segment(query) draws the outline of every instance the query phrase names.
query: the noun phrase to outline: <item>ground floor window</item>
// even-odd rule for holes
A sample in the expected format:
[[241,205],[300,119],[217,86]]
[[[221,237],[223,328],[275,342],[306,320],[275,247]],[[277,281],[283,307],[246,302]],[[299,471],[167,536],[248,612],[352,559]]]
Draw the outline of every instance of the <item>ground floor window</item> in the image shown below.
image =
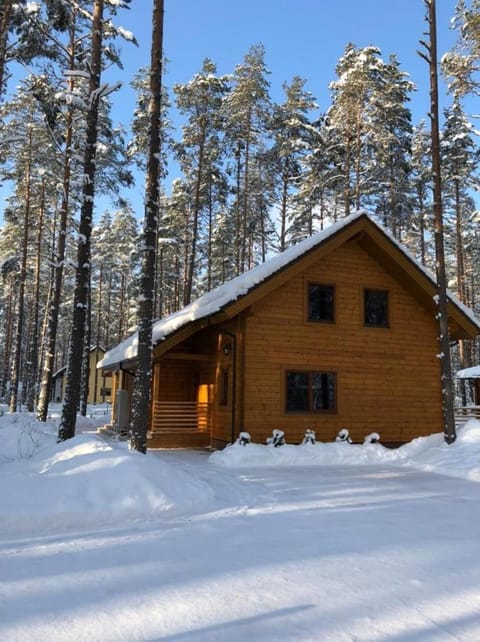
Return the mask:
[[328,411],[332,412],[336,410],[336,373],[332,372],[308,371],[286,371],[286,412],[317,412]]

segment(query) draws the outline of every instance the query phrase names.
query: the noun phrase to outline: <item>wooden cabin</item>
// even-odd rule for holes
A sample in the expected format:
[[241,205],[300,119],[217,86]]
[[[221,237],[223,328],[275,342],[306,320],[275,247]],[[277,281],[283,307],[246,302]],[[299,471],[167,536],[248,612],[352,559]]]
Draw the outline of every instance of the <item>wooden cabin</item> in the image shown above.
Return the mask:
[[[217,448],[235,440],[241,431],[248,431],[255,442],[264,443],[276,428],[283,430],[289,443],[301,443],[306,429],[314,429],[318,441],[332,441],[340,430],[347,427],[353,440],[362,442],[365,435],[378,431],[384,444],[396,445],[443,429],[434,279],[366,213],[356,213],[244,274],[206,294],[182,310],[154,323],[153,376],[149,442],[152,447],[212,445]],[[132,390],[136,353],[136,334],[107,353],[100,366],[113,372],[114,389]],[[471,312],[452,296],[449,302],[449,323],[452,341],[480,334],[480,325]]]
[[[104,403],[110,403],[112,398],[111,381],[112,383],[112,373],[109,371],[102,372],[97,369],[97,363],[105,356],[105,349],[100,346],[91,346],[89,354],[89,382],[87,403],[91,404]],[[52,389],[50,402],[63,402],[66,384],[66,374],[67,366],[63,366],[52,375]]]

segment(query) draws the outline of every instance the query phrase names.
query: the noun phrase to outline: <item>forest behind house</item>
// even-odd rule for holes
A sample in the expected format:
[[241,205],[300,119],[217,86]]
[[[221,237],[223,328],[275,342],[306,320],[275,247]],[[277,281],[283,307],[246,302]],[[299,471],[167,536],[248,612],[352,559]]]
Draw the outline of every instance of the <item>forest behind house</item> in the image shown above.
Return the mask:
[[[329,105],[318,105],[301,73],[284,81],[282,101],[272,101],[266,48],[253,43],[229,74],[220,75],[213,59],[199,60],[198,71],[188,82],[168,87],[168,64],[163,78],[160,132],[160,182],[156,236],[153,317],[160,318],[177,310],[203,294],[358,209],[365,209],[428,269],[435,272],[430,121],[413,122],[409,103],[415,88],[394,53],[348,43],[331,76]],[[111,348],[136,328],[143,241],[139,205],[129,201],[132,184],[142,191],[147,180],[150,88],[148,68],[140,69],[129,81],[138,98],[130,122],[114,124],[111,107],[123,98],[119,86],[101,80],[106,67],[122,69],[122,57],[134,43],[134,36],[119,26],[130,1],[45,0],[41,3],[0,0],[0,181],[8,192],[0,221],[0,399],[15,410],[24,405],[32,412],[38,405],[45,418],[51,395],[51,375],[66,363],[75,311],[84,318],[84,363],[93,344]],[[474,122],[464,103],[480,92],[480,1],[459,4],[454,20],[457,38],[454,48],[443,56],[441,70],[450,88],[449,105],[442,116],[441,149],[445,246],[449,289],[480,315],[480,214],[477,208],[480,150]],[[480,363],[480,343],[461,344],[454,354],[455,369]],[[80,270],[88,281],[81,301],[74,298]],[[79,386],[81,399],[85,401],[85,366]],[[96,46],[98,69],[91,63]],[[173,110],[182,122],[173,126]]]

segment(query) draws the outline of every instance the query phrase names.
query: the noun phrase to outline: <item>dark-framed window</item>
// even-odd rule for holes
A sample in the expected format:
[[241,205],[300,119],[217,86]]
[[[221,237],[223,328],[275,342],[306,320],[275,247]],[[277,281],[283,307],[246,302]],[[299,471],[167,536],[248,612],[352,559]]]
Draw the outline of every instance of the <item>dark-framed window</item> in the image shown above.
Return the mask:
[[364,325],[371,327],[378,327],[389,328],[389,294],[387,290],[365,289],[364,292]]
[[227,368],[221,370],[220,374],[219,405],[222,406],[228,406],[229,396],[229,372]]
[[307,315],[308,321],[333,323],[335,319],[335,287],[331,285],[320,284],[316,283],[308,283],[307,308],[308,312]]
[[307,371],[286,371],[286,412],[336,412],[336,393],[337,385],[335,372]]

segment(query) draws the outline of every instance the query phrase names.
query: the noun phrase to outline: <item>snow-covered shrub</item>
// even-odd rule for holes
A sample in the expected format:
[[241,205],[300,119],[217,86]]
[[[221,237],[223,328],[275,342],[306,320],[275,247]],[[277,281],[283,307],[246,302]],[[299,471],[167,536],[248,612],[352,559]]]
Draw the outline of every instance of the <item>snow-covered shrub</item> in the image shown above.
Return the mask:
[[348,429],[344,428],[342,429],[341,429],[337,435],[336,440],[336,442],[343,442],[350,443],[351,445],[352,441],[350,437]]
[[315,440],[316,436],[314,431],[311,429],[306,429],[302,444],[315,444]]
[[379,433],[373,432],[364,437],[364,445],[371,444],[379,442],[380,438],[380,437]]
[[240,432],[237,441],[238,444],[244,446],[247,444],[251,443],[251,435],[247,432]]
[[268,438],[267,439],[267,444],[272,446],[277,447],[284,445],[285,445],[286,441],[285,440],[285,436],[284,432],[278,429],[274,429],[272,432],[272,437]]

